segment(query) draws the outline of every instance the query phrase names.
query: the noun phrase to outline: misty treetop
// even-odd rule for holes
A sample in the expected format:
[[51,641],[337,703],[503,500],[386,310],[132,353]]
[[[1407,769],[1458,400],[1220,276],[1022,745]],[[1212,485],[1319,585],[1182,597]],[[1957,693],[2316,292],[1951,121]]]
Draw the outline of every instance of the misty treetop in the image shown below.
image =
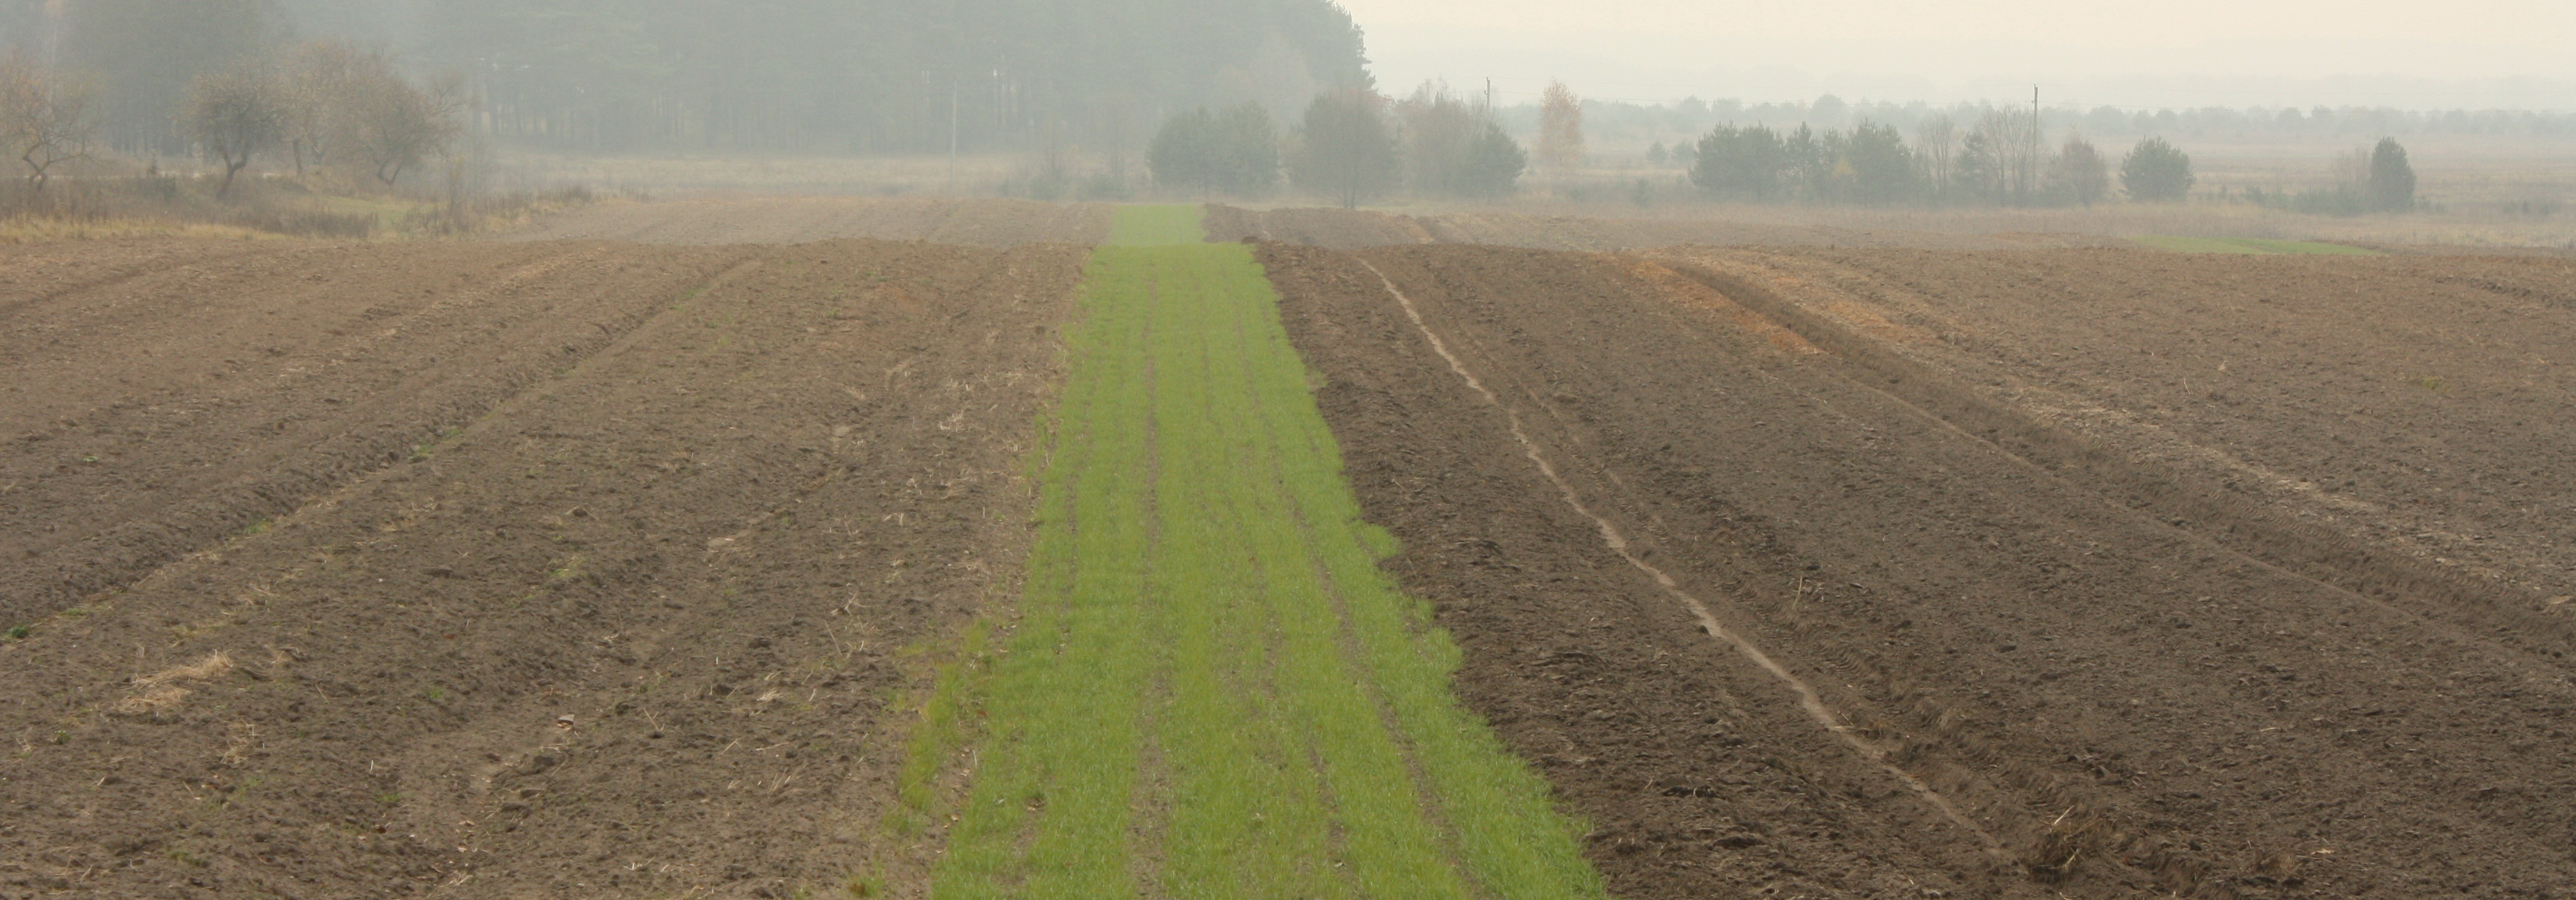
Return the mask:
[[1895,128],[1864,122],[1849,131],[1833,130],[1820,133],[1805,125],[1786,135],[1764,126],[1721,126],[1699,141],[1692,153],[1691,180],[1704,191],[1719,196],[1753,200],[1794,199],[1814,202],[1883,204],[1919,198],[1930,187],[1916,159]]
[[495,131],[505,137],[583,149],[652,146],[900,152],[946,151],[953,133],[968,150],[1014,149],[1065,136],[1099,150],[1137,150],[1169,112],[1258,101],[1276,117],[1295,113],[1318,89],[1366,84],[1360,32],[1349,16],[1327,0],[791,0],[717,4],[686,0],[422,0],[426,9],[418,44],[425,59],[463,71],[486,91]]
[[1281,163],[1279,131],[1265,108],[1257,103],[1249,102],[1218,112],[1203,107],[1171,118],[1163,127],[1148,150],[1147,162],[1156,182],[1165,187],[1210,196],[1220,193],[1239,198],[1259,197],[1273,190],[1279,179]]
[[417,74],[462,73],[484,130],[501,139],[579,150],[742,149],[824,152],[945,152],[953,133],[966,150],[1028,149],[1045,141],[1069,141],[1110,153],[1138,151],[1164,117],[1183,109],[1259,102],[1276,118],[1294,117],[1318,91],[1370,86],[1359,27],[1331,0],[670,0],[62,0],[54,16],[42,0],[0,0],[0,43],[25,48],[55,45],[99,87],[110,142],[131,150],[187,151],[172,118],[195,77],[302,39],[336,36],[391,49]]

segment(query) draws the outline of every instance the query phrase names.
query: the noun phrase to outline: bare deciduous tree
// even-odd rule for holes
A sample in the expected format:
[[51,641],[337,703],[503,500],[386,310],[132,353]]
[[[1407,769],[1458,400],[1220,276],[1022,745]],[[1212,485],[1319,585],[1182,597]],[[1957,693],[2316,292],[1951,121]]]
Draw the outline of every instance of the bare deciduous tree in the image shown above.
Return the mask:
[[298,47],[286,61],[283,87],[290,107],[285,138],[300,177],[309,165],[325,168],[355,145],[356,113],[354,99],[361,94],[360,86],[372,70],[390,71],[391,67],[381,54],[364,53],[342,41],[320,41]]
[[279,145],[291,116],[278,80],[265,66],[255,61],[236,64],[198,77],[191,86],[181,116],[182,130],[208,160],[224,165],[225,171],[217,196],[226,198],[238,174],[259,154]]
[[1540,133],[1535,153],[1543,165],[1562,174],[1571,172],[1583,164],[1586,155],[1582,102],[1563,81],[1550,82],[1542,97],[1540,116]]
[[1916,161],[1921,168],[1925,183],[1936,196],[1947,193],[1953,187],[1954,173],[1954,156],[1958,141],[1957,128],[1947,115],[1935,115],[1921,121],[1916,127]]
[[356,146],[380,181],[388,186],[397,182],[405,171],[421,166],[429,158],[442,152],[463,133],[458,117],[464,106],[462,81],[450,77],[426,87],[414,86],[387,68],[380,77],[369,77],[359,96],[356,129]]
[[1963,144],[1957,173],[1969,189],[1992,202],[2016,206],[2036,199],[2042,170],[2033,118],[2019,113],[1990,108],[1981,116]]
[[66,83],[15,54],[0,59],[0,147],[27,167],[25,178],[31,194],[43,194],[57,165],[88,157],[96,127],[93,111],[93,93],[83,85]]

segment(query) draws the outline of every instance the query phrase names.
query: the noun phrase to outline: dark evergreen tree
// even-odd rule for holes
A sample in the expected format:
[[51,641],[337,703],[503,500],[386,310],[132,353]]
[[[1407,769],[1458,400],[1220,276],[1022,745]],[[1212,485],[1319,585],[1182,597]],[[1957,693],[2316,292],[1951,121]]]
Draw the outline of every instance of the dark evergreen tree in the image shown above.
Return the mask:
[[1456,191],[1459,195],[1481,199],[1491,199],[1509,196],[1516,191],[1519,178],[1526,173],[1529,165],[1529,154],[1499,126],[1488,123],[1479,137],[1469,143],[1457,168]]
[[1730,125],[1718,127],[1698,142],[1690,178],[1702,191],[1722,197],[1768,200],[1780,192],[1784,176],[1791,170],[1793,163],[1789,147],[1777,132],[1759,125],[1740,128]]
[[1841,144],[1842,163],[1850,172],[1850,201],[1869,204],[1888,204],[1912,199],[1920,194],[1920,171],[1900,132],[1894,126],[1878,125],[1863,121]]
[[1202,108],[1173,117],[1161,129],[1148,151],[1147,161],[1157,184],[1206,196],[1221,193],[1238,197],[1255,197],[1266,193],[1276,186],[1280,164],[1277,131],[1266,110],[1257,103],[1244,103],[1219,113]]
[[1216,119],[1209,110],[1203,107],[1173,117],[1166,122],[1149,147],[1146,161],[1156,183],[1164,188],[1208,195],[1213,193],[1215,187]]
[[1290,163],[1292,177],[1300,189],[1335,200],[1345,208],[1353,208],[1394,188],[1401,177],[1397,143],[1381,109],[1382,99],[1369,90],[1346,90],[1318,96],[1307,108]]
[[2376,146],[2370,158],[2369,188],[2372,198],[2380,209],[2390,211],[2405,211],[2414,209],[2417,177],[2411,166],[2406,150],[2392,138],[2383,138]]
[[2107,163],[2094,146],[2079,135],[2071,135],[2051,163],[2047,185],[2051,193],[2088,207],[2102,199],[2108,192],[2110,178]]
[[2151,137],[2139,143],[2124,159],[2120,176],[2123,187],[2134,200],[2145,202],[2171,202],[2185,200],[2196,181],[2189,156],[2161,137]]
[[1231,196],[1249,198],[1266,195],[1276,187],[1281,169],[1280,138],[1277,128],[1267,109],[1258,102],[1247,102],[1224,110],[1214,119],[1214,182],[1216,189]]

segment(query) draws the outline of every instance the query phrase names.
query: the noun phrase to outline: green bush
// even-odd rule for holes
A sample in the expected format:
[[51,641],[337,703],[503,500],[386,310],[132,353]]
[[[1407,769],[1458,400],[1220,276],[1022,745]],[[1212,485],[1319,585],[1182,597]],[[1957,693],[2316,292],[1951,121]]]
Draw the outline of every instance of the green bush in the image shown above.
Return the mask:
[[2186,199],[2195,182],[2190,156],[2160,137],[2152,137],[2140,142],[2124,159],[2120,174],[2122,185],[2132,199],[2142,202],[2176,202]]
[[2404,211],[2414,209],[2417,178],[2409,161],[2407,151],[2392,138],[2383,138],[2372,152],[2368,188],[2378,208],[2385,211]]
[[1164,126],[1148,150],[1147,162],[1157,183],[1169,188],[1193,191],[1205,195],[1224,194],[1239,197],[1256,197],[1269,193],[1279,181],[1280,157],[1277,129],[1266,110],[1257,103],[1247,103],[1218,112],[1202,108],[1173,117]]

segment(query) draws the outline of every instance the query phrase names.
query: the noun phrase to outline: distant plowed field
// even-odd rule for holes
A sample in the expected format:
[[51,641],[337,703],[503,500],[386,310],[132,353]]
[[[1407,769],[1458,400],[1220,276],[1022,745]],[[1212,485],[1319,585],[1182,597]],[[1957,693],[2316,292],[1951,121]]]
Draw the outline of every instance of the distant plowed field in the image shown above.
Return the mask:
[[1180,210],[900,199],[600,204],[503,243],[68,242],[0,248],[0,897],[1192,897],[2058,898],[2563,897],[2576,877],[2576,265],[2562,259],[2197,256],[2047,237],[1970,238],[1701,224],[1236,210]]
[[1914,231],[1749,223],[1680,217],[1593,218],[1541,215],[1500,210],[1413,215],[1300,207],[1259,211],[1217,206],[1210,211],[1209,229],[1218,240],[1253,239],[1345,249],[1439,243],[1488,245],[1575,251],[1640,251],[1679,245],[1794,247],[1905,247],[1963,250],[2126,245],[2125,241],[2089,235],[2051,234],[1969,235]]
[[1109,237],[1109,207],[1102,205],[1064,205],[1012,200],[773,198],[645,203],[607,203],[549,219],[520,237],[527,239],[604,239],[661,244],[784,244],[836,239],[924,240],[937,243],[998,247],[1043,243],[1096,244]]

